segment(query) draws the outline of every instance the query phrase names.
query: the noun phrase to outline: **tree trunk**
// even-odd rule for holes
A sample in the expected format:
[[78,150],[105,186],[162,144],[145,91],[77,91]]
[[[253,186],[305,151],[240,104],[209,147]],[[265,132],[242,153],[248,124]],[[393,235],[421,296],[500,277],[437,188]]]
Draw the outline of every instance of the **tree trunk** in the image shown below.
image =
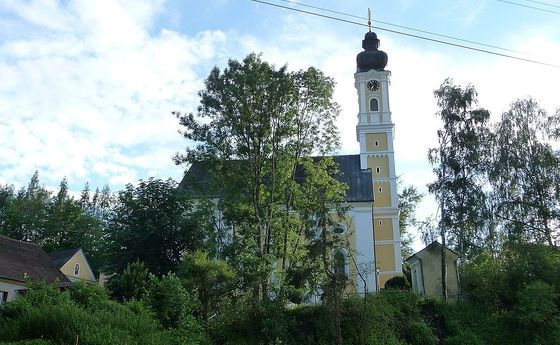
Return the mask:
[[343,341],[342,337],[341,324],[341,312],[339,288],[338,278],[336,273],[334,273],[332,281],[333,283],[333,288],[334,310],[335,327],[336,345],[342,345]]
[[448,298],[447,289],[447,275],[446,252],[446,238],[444,220],[444,212],[442,206],[442,220],[440,226],[440,234],[442,243],[441,244],[441,279],[442,297],[445,302]]

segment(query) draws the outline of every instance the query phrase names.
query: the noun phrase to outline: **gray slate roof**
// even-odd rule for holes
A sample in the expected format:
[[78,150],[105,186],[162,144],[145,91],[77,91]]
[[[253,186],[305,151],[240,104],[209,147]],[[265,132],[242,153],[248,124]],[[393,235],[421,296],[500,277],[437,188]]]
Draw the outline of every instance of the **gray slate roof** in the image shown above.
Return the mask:
[[[372,174],[370,169],[362,170],[360,164],[360,154],[356,155],[340,155],[332,156],[334,160],[339,166],[340,173],[335,176],[337,180],[346,184],[349,186],[346,197],[347,202],[373,202],[373,187]],[[194,193],[204,193],[206,197],[219,197],[219,182],[214,180],[209,171],[210,167],[204,162],[198,162],[193,164],[185,174],[178,187]],[[300,180],[306,179],[302,169],[297,169],[295,179]],[[242,161],[230,161],[233,170],[235,166],[242,163]],[[313,159],[321,159],[317,157]]]
[[71,249],[63,250],[50,253],[49,256],[53,262],[58,268],[62,268],[68,261],[71,258],[81,249],[79,248],[73,248]]
[[[408,261],[414,258],[416,258],[420,255],[425,252],[436,251],[439,256],[439,254],[441,250],[442,245],[436,240],[435,240],[424,248],[417,252],[413,254],[408,258],[404,261]],[[446,248],[446,251],[456,256],[457,257],[459,257],[459,254],[449,248]]]

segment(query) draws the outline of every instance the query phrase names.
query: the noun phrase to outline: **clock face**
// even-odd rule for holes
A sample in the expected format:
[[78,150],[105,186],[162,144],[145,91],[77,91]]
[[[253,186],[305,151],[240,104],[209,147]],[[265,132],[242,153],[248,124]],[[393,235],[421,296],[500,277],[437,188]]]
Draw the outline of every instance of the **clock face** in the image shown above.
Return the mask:
[[367,84],[367,88],[372,91],[377,91],[379,89],[380,85],[379,81],[375,80],[369,80]]

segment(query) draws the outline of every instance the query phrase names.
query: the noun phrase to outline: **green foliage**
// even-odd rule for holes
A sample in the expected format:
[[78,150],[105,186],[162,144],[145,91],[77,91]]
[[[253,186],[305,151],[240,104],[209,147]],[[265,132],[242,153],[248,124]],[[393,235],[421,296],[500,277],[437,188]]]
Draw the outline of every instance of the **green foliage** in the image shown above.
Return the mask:
[[465,266],[463,282],[463,288],[465,295],[470,301],[486,305],[497,310],[510,310],[519,303],[519,293],[529,284],[539,280],[553,287],[555,293],[560,293],[560,250],[555,247],[527,244],[506,247],[497,257],[483,253]]
[[58,306],[68,304],[70,301],[70,295],[66,292],[61,293],[58,289],[42,281],[38,281],[36,282],[30,281],[24,298],[19,298],[2,306],[0,310],[2,316],[10,318],[18,317],[18,316],[27,311],[45,305]]
[[77,304],[82,307],[86,309],[90,309],[95,308],[99,305],[109,300],[107,292],[104,288],[98,285],[89,285],[85,283],[81,282],[75,282],[68,290],[70,295],[70,299]]
[[553,287],[546,283],[541,281],[535,281],[528,284],[519,292],[517,297],[519,302],[514,308],[513,313],[515,320],[520,324],[520,331],[524,334],[527,339],[531,339],[534,343],[543,344],[556,344],[560,343],[560,319],[558,294]]
[[403,276],[397,276],[388,280],[385,284],[385,289],[395,289],[406,290],[410,290],[410,284],[407,279]]
[[471,331],[465,331],[458,334],[453,335],[445,339],[444,345],[486,345],[476,334]]
[[123,191],[119,192],[118,199],[108,226],[108,250],[107,265],[111,272],[121,272],[131,263],[140,260],[150,271],[159,276],[176,270],[184,253],[197,247],[204,239],[204,235],[196,230],[196,221],[191,218],[191,205],[184,194],[171,179],[165,181],[151,178],[146,181],[140,181],[136,188],[129,183]]
[[270,301],[260,303],[254,300],[243,300],[227,309],[219,319],[213,320],[209,324],[209,333],[215,344],[226,344],[231,345],[244,344],[248,345],[267,344],[281,344],[285,343],[286,336],[289,329],[288,322],[283,305],[279,303]]
[[489,149],[490,129],[488,123],[491,114],[483,108],[478,108],[477,92],[471,84],[463,88],[454,84],[451,79],[446,79],[439,89],[434,92],[439,109],[437,115],[441,119],[442,127],[437,133],[439,146],[429,150],[429,159],[437,179],[428,186],[430,192],[434,194],[440,204],[441,210],[440,234],[442,245],[446,246],[447,239],[457,250],[459,256],[465,259],[473,255],[472,251],[478,245],[475,241],[483,230],[483,219],[486,219],[486,195],[482,187],[486,179],[486,165]]
[[399,188],[398,200],[399,216],[399,226],[401,241],[401,254],[404,261],[413,253],[412,248],[413,237],[409,232],[410,227],[418,225],[415,213],[418,205],[424,196],[412,185],[402,187],[400,184],[401,180],[396,180]]
[[[237,304],[225,313],[223,317],[210,323],[210,334],[216,344],[300,344],[321,345],[334,344],[335,334],[333,323],[331,305],[317,305],[299,306],[292,309],[287,309],[279,303],[269,302],[259,304],[247,302]],[[389,291],[361,298],[356,296],[345,299],[342,304],[342,336],[344,345],[384,345],[391,344],[436,345],[437,339],[430,328],[421,318],[419,297],[409,292],[397,291]]]
[[211,313],[218,313],[231,299],[236,280],[236,276],[235,272],[226,261],[217,259],[212,259],[208,257],[208,253],[198,251],[185,257],[179,269],[178,276],[181,278],[184,285],[198,301],[198,307],[196,311],[205,323]]
[[146,297],[155,278],[148,270],[141,261],[136,261],[127,265],[127,266],[121,274],[113,274],[108,280],[106,285],[111,297],[117,300],[122,301],[140,300]]
[[188,293],[182,285],[180,280],[173,274],[169,274],[164,276],[156,282],[151,284],[147,299],[149,306],[154,312],[157,318],[165,328],[178,328],[186,316],[190,314]]
[[[334,123],[339,111],[338,105],[333,101],[334,81],[313,67],[303,71],[289,72],[286,67],[277,68],[265,62],[257,54],[251,54],[241,61],[231,60],[223,70],[215,68],[205,81],[205,88],[199,93],[201,104],[196,114],[175,113],[184,129],[183,134],[186,139],[198,144],[187,148],[184,154],[176,156],[176,163],[192,163],[194,167],[204,167],[205,181],[202,185],[197,181],[187,182],[186,187],[195,193],[197,198],[220,196],[220,202],[215,206],[222,217],[213,223],[215,234],[231,234],[224,246],[215,255],[209,247],[209,252],[219,258],[225,258],[236,273],[239,289],[245,294],[252,294],[261,299],[270,294],[283,298],[302,288],[301,281],[290,279],[275,279],[271,285],[272,263],[278,262],[282,269],[297,271],[310,271],[310,265],[317,269],[319,256],[310,254],[309,243],[310,220],[317,211],[317,203],[307,203],[309,197],[322,198],[325,204],[339,201],[334,199],[344,193],[344,187],[324,171],[337,172],[331,159],[310,159],[311,154],[329,155],[338,145],[338,132]],[[317,286],[316,275],[312,275],[305,284]],[[305,187],[295,177],[302,172],[305,176]],[[313,184],[319,193],[309,194]],[[299,286],[289,286],[293,281]]]
[[466,302],[449,305],[432,302],[423,304],[423,313],[440,338],[445,340],[443,344],[480,344],[497,345],[506,343],[514,345],[529,344],[557,344],[560,340],[559,304],[560,280],[560,252],[558,248],[533,244],[510,245],[495,256],[488,253],[482,253],[465,265],[462,284]]
[[[44,284],[33,284],[24,296],[0,308],[0,341],[28,341],[31,345],[36,339],[37,345],[49,342],[39,342],[38,338],[58,344],[71,344],[75,336],[79,336],[79,343],[83,345],[123,345],[134,344],[141,345],[206,344],[205,338],[200,328],[194,320],[185,318],[176,330],[164,330],[154,316],[154,313],[141,302],[136,301],[123,304],[108,300],[99,287],[84,285],[72,288],[70,293],[59,291]],[[178,284],[177,278],[172,284]],[[168,289],[170,283],[164,283]]]
[[509,110],[503,114],[495,129],[493,165],[490,174],[490,181],[495,195],[494,210],[507,241],[520,242],[529,241],[554,245],[554,241],[560,236],[558,225],[560,218],[560,191],[558,187],[560,180],[560,160],[549,141],[554,138],[550,121],[558,121],[558,115],[550,116],[540,107],[534,99],[527,99],[514,101]]
[[79,202],[69,195],[66,178],[61,181],[58,193],[54,196],[44,187],[40,185],[38,173],[34,173],[26,189],[15,192],[13,188],[8,186],[0,186],[0,234],[4,235],[13,239],[32,242],[43,247],[45,251],[50,252],[73,248],[82,248],[94,272],[97,273],[102,264],[102,250],[101,245],[102,231],[100,223],[83,208]]
[[31,341],[27,341],[9,342],[0,342],[0,345],[56,345],[53,343],[48,341],[42,340],[29,340]]

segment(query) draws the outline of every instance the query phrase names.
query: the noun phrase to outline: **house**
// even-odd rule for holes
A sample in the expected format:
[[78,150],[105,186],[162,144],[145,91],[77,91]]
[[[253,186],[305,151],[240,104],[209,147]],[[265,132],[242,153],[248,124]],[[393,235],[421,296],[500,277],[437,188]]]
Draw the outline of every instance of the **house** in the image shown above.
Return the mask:
[[[393,144],[394,130],[389,103],[389,89],[391,72],[385,69],[388,59],[387,54],[379,50],[379,40],[373,31],[365,34],[362,44],[363,51],[357,55],[357,68],[354,77],[357,91],[359,111],[357,115],[356,138],[360,146],[360,152],[352,155],[337,156],[333,157],[343,174],[338,179],[349,186],[346,197],[347,219],[333,227],[333,233],[347,233],[349,237],[349,247],[335,253],[337,263],[344,266],[344,272],[349,276],[349,280],[358,293],[377,291],[391,278],[402,275],[402,263],[400,245],[399,218],[394,151]],[[181,182],[180,187],[188,190],[192,188],[201,189],[215,187],[219,187],[219,181],[212,180],[211,169],[201,162],[192,165]],[[354,256],[357,265],[351,264],[350,252]],[[359,267],[360,275],[359,280],[354,267]],[[215,198],[220,195],[210,195]]]
[[[439,298],[442,296],[441,251],[442,246],[439,242],[435,241],[407,259],[409,265],[411,270],[412,288],[414,292],[428,297]],[[456,300],[458,295],[459,283],[457,266],[458,254],[447,248],[446,249],[447,279],[447,287],[448,299],[452,300]]]
[[54,252],[49,254],[52,261],[61,272],[72,282],[81,281],[90,284],[97,284],[95,276],[81,248],[76,248]]
[[69,285],[70,281],[58,269],[53,263],[48,255],[44,252],[42,248],[34,244],[26,242],[11,239],[4,236],[0,236],[0,303],[7,302],[17,298],[21,293],[27,289],[27,280],[43,280],[58,287],[64,287]]

